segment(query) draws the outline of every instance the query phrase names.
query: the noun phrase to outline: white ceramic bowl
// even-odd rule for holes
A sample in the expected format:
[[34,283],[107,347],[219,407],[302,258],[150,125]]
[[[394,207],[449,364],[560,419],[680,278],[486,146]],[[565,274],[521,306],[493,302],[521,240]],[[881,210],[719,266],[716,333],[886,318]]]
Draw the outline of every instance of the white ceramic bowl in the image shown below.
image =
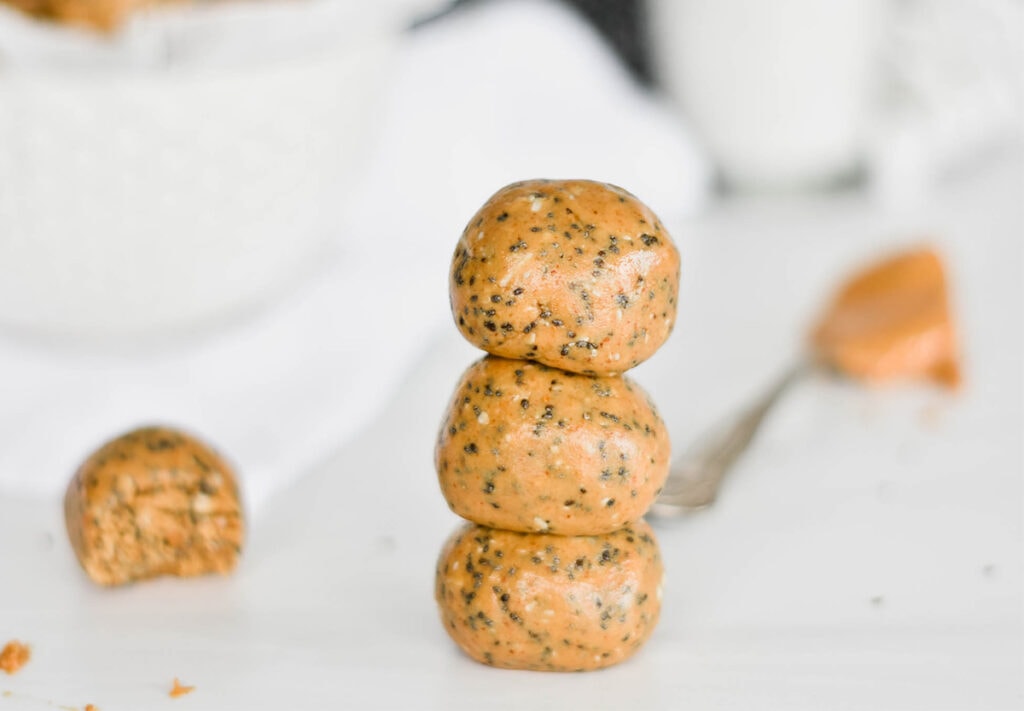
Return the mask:
[[96,37],[3,14],[0,27],[9,40],[0,56],[0,325],[51,335],[97,338],[150,334],[190,328],[259,304],[301,273],[336,235],[346,199],[360,171],[388,61],[401,28],[403,3],[260,0],[252,3],[218,4],[137,17],[115,37]]

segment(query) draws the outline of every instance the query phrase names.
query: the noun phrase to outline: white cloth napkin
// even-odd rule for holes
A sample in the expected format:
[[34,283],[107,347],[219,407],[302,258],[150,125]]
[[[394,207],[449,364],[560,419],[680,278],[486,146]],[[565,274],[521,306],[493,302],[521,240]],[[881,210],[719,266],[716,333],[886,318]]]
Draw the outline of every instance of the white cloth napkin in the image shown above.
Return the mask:
[[302,284],[267,310],[192,340],[133,352],[89,351],[25,341],[10,333],[0,337],[0,492],[52,496],[62,491],[78,462],[108,437],[149,422],[174,423],[203,436],[238,466],[250,509],[259,511],[271,496],[355,435],[379,412],[440,328],[451,328],[446,295],[447,263],[463,225],[488,196],[508,181],[533,177],[588,177],[626,186],[658,212],[679,216],[699,208],[707,189],[708,169],[678,118],[633,82],[585,22],[555,3],[532,1],[489,4],[458,12],[406,36],[392,90],[379,121],[378,144],[335,254]]

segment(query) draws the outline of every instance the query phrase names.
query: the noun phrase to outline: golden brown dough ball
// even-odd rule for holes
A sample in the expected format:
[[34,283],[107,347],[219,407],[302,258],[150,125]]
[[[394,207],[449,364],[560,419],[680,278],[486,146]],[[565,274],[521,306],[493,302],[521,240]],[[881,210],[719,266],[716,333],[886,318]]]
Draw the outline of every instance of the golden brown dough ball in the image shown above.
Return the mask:
[[7,3],[33,16],[66,24],[106,31],[113,30],[123,23],[131,13],[149,6],[172,1],[173,0],[3,0]]
[[659,618],[663,569],[657,543],[648,524],[641,521],[618,531],[600,536],[569,537],[518,533],[468,524],[458,529],[447,542],[437,563],[435,593],[445,628],[456,643],[473,659],[495,667],[555,671],[584,671],[610,666],[630,657],[649,638]]
[[102,446],[81,465],[70,483],[65,498],[65,516],[70,542],[81,565],[91,579],[100,585],[116,585],[164,575],[193,576],[209,573],[227,573],[235,567],[244,536],[244,521],[235,476],[226,462],[205,444],[180,431],[164,427],[147,427],[123,435]]
[[661,418],[643,390],[628,377],[593,377],[570,373],[535,363],[487,356],[469,367],[456,388],[441,427],[435,453],[435,463],[444,496],[455,513],[479,524],[516,531],[579,535],[607,533],[642,517],[657,496],[669,472],[670,440]]
[[467,225],[456,248],[450,273],[450,302],[458,329],[471,343],[492,354],[515,359],[530,359],[571,372],[614,376],[648,359],[667,339],[675,322],[679,274],[679,254],[657,217],[633,195],[615,186],[587,180],[533,180],[511,184],[493,195]]

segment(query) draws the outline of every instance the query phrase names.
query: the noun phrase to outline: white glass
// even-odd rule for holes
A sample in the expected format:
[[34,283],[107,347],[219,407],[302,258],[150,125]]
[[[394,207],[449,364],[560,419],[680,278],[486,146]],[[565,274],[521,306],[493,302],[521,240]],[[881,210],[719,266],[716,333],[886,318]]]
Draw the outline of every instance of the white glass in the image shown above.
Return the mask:
[[798,188],[829,182],[854,171],[862,158],[882,3],[876,0],[649,0],[654,66],[663,88],[693,123],[727,182],[742,188]]

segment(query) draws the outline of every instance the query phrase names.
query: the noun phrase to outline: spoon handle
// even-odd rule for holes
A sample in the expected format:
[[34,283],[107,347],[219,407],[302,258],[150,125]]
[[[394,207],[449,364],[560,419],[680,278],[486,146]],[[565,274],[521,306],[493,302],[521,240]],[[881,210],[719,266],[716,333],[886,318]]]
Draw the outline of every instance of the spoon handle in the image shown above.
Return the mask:
[[657,515],[670,516],[707,507],[714,501],[722,479],[752,441],[764,419],[773,406],[790,387],[814,371],[815,365],[810,360],[802,360],[784,371],[764,394],[737,414],[699,439],[672,463],[669,476],[651,511]]

